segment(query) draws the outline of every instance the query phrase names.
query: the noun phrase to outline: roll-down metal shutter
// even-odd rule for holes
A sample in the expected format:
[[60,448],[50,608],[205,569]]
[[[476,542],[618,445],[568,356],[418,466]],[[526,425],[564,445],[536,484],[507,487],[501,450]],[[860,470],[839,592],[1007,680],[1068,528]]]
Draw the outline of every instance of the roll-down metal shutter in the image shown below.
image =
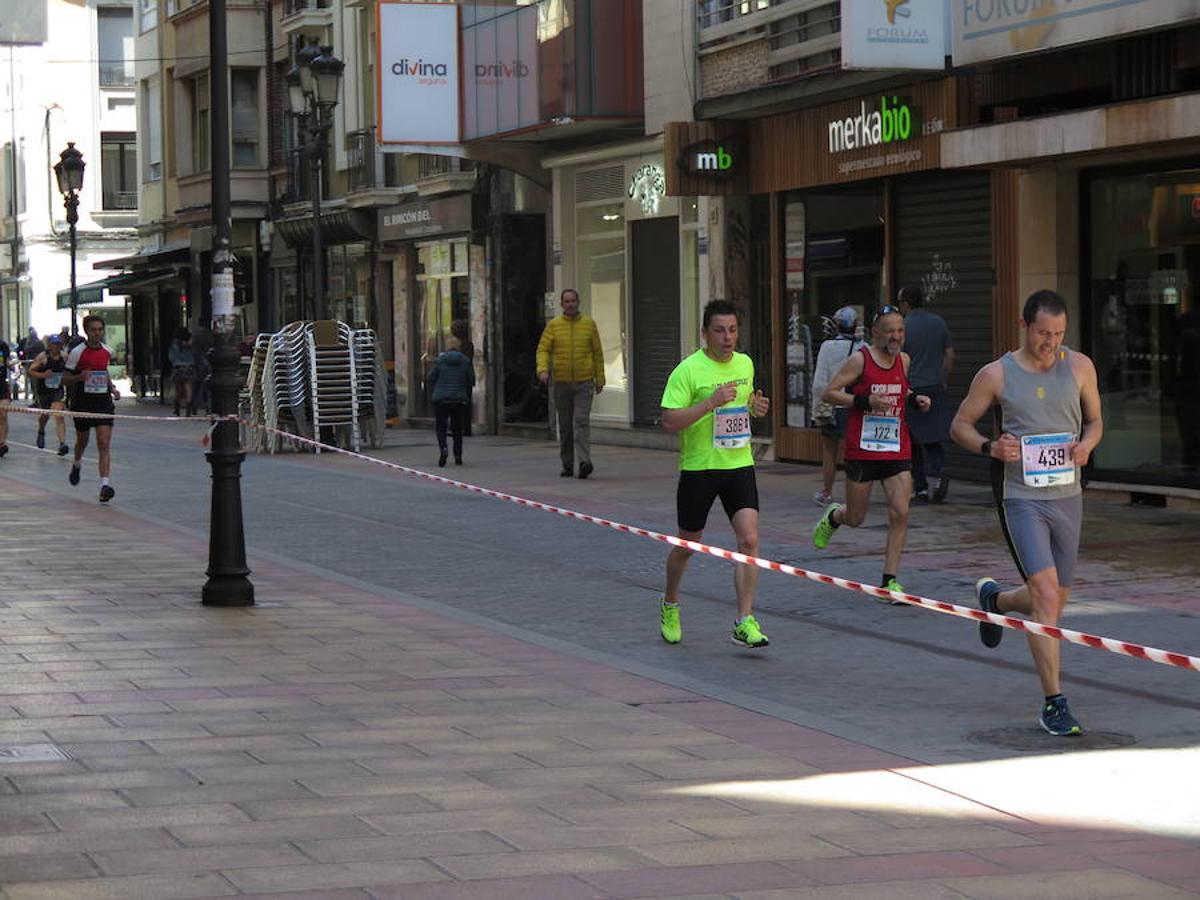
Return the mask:
[[661,400],[669,375],[680,360],[681,325],[680,316],[679,223],[677,216],[636,221],[631,224],[632,327],[634,423],[649,426],[657,424],[661,415]]
[[[907,284],[921,284],[926,296],[926,308],[944,317],[952,336],[957,359],[949,381],[950,400],[957,409],[978,369],[991,360],[993,272],[991,253],[991,181],[987,173],[940,173],[932,175],[896,179],[893,183],[892,226],[897,290]],[[953,445],[947,445],[946,474],[987,482],[988,468],[982,457],[974,456]]]

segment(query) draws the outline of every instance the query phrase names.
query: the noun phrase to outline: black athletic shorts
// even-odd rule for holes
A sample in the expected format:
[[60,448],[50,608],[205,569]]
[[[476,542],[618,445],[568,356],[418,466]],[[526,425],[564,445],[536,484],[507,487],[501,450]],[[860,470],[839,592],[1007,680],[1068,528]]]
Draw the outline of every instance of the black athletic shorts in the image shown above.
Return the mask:
[[881,481],[912,469],[911,459],[899,460],[857,460],[845,459],[844,464],[845,476],[847,480],[861,483]]
[[37,408],[50,410],[52,403],[63,401],[64,397],[64,393],[62,389],[47,392],[35,391],[35,401]]
[[748,508],[759,510],[759,502],[754,467],[746,466],[740,468],[724,470],[681,471],[677,491],[677,518],[679,530],[697,532],[704,530],[713,501],[719,497],[730,521],[739,510]]
[[[72,411],[76,412],[98,414],[111,414],[115,412],[115,407],[110,398],[107,403],[77,403],[72,407]],[[72,421],[77,432],[86,431],[94,427],[113,426],[114,420],[110,418],[76,417]]]

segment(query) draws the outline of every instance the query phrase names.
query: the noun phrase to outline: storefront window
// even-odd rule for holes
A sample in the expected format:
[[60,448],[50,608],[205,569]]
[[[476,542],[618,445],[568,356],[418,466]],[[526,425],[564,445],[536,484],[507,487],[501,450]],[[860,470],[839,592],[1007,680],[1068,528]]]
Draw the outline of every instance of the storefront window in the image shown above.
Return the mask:
[[[468,247],[466,241],[441,241],[417,245],[416,297],[414,307],[416,341],[412,351],[416,357],[414,368],[422,380],[438,354],[442,351],[456,321],[467,321],[469,317]],[[422,390],[416,394],[413,410],[415,416],[432,416],[432,408],[426,391]]]
[[785,282],[783,319],[787,324],[787,398],[786,425],[794,427],[811,426],[811,383],[813,368],[820,343],[831,334],[832,314],[842,306],[855,307],[861,317],[878,305],[881,294],[885,247],[883,188],[879,183],[789,194],[784,203]]
[[577,241],[578,289],[583,310],[597,322],[604,354],[606,387],[595,399],[592,411],[597,415],[614,417],[627,421],[629,416],[626,347],[627,330],[626,325],[625,282],[626,275],[623,207],[621,203],[582,205],[577,209]]
[[1099,379],[1106,435],[1093,456],[1095,469],[1141,482],[1200,484],[1200,315],[1195,290],[1200,277],[1200,169],[1092,179],[1089,186],[1091,213],[1088,336]]
[[327,302],[327,314],[356,328],[371,327],[369,302],[371,277],[370,258],[366,244],[350,244],[330,247],[329,264],[329,290]]

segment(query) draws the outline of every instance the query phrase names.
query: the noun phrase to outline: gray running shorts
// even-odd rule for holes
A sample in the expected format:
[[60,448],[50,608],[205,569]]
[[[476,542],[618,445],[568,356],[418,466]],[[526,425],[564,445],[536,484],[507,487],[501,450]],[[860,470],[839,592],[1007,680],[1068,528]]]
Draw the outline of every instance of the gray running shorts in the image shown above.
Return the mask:
[[1078,556],[1082,518],[1082,493],[1071,497],[1048,500],[1018,499],[1012,498],[1002,501],[999,511],[1002,527],[1012,555],[1023,579],[1051,567],[1056,569],[1059,585],[1065,588],[1071,587]]

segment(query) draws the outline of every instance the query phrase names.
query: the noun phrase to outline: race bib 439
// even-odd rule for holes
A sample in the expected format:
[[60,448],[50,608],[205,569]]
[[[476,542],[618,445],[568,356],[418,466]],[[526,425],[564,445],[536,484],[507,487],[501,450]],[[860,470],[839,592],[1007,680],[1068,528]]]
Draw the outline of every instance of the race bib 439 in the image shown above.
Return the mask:
[[1040,435],[1025,435],[1020,438],[1023,483],[1031,487],[1046,487],[1072,484],[1075,480],[1075,467],[1069,450],[1075,436],[1066,432]]

